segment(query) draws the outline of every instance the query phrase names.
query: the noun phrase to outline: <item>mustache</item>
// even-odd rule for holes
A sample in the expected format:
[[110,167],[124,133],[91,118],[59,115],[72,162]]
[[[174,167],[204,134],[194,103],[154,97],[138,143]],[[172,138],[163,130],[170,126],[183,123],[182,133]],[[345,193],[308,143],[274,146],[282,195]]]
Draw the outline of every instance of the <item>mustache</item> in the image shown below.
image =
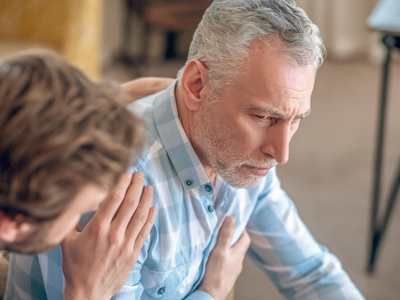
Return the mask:
[[264,169],[270,169],[276,166],[279,163],[274,159],[270,159],[267,161],[250,161],[244,164],[243,165],[255,168]]

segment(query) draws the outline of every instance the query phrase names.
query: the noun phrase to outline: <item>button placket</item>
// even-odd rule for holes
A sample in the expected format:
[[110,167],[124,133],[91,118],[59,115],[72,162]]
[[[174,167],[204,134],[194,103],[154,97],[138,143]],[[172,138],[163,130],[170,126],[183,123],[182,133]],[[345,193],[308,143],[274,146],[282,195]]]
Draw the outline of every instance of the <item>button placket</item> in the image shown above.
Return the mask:
[[165,286],[164,286],[160,288],[157,293],[160,295],[163,295],[165,292]]
[[211,192],[212,191],[212,187],[209,185],[205,185],[205,187],[204,187],[207,192]]
[[212,198],[210,195],[206,195],[202,194],[204,195],[200,197],[202,204],[202,205],[204,208],[204,213],[206,214],[206,218],[207,218],[210,224],[211,229],[213,230],[217,224],[218,220],[216,213],[215,208],[213,204]]
[[211,183],[206,184],[201,186],[201,190],[207,194],[207,195],[212,196],[214,192],[214,189]]

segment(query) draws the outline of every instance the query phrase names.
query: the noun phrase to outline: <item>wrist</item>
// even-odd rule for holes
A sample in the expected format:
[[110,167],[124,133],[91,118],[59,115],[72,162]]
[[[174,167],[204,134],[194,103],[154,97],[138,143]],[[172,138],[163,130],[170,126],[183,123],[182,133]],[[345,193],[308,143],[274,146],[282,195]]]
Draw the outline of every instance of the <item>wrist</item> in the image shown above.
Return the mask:
[[204,292],[208,294],[215,300],[226,300],[218,294],[218,289],[213,288],[209,286],[201,284],[198,289],[199,290]]
[[63,297],[63,300],[74,300],[72,299],[80,300],[89,299],[84,293],[75,289],[69,288],[66,286]]
[[110,295],[110,297],[103,295],[100,297],[97,295],[82,287],[76,286],[72,287],[74,286],[67,284],[66,285],[64,293],[63,300],[108,300],[112,297]]

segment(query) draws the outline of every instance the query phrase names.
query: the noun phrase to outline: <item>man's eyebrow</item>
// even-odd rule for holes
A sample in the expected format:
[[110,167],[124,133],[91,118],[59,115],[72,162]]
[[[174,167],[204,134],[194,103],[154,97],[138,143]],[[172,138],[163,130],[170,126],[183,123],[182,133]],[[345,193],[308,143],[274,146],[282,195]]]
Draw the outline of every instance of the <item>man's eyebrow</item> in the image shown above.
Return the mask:
[[[288,115],[283,114],[273,110],[261,108],[259,107],[250,107],[252,108],[248,109],[254,113],[262,113],[267,114],[267,115],[277,119],[281,119],[286,120],[290,118],[290,116]],[[307,117],[311,112],[311,108],[304,113],[295,117],[295,119],[303,119]]]

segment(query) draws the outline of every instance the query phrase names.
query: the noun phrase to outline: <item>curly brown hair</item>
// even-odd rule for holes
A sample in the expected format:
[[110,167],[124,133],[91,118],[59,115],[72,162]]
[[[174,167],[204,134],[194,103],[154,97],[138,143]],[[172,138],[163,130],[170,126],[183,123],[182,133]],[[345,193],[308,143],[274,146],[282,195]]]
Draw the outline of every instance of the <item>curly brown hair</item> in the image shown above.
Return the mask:
[[110,189],[136,156],[141,153],[145,134],[144,122],[126,109],[121,103],[127,103],[125,94],[119,86],[108,83],[94,83],[78,69],[70,64],[59,55],[47,50],[31,50],[4,59],[0,65],[0,209],[10,214],[22,213],[37,220],[54,219],[62,213],[82,187],[92,182]]

